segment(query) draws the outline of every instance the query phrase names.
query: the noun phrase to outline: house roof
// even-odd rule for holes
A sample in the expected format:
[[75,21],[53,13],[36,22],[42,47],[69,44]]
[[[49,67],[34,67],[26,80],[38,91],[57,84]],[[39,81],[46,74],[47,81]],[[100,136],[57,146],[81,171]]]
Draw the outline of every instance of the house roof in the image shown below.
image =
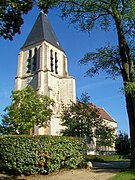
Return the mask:
[[99,107],[92,103],[90,103],[89,106],[90,108],[94,108],[97,109],[98,112],[102,119],[107,120],[111,122],[116,122],[109,114],[105,109]]
[[98,110],[101,116],[101,118],[102,118],[109,121],[113,122],[117,122],[108,114],[109,113],[105,111],[105,109],[98,107]]
[[47,16],[47,15],[42,12],[41,11],[37,19],[36,20],[34,25],[25,42],[21,49],[22,49],[29,46],[39,42],[45,41],[44,40],[53,45],[57,48],[63,51],[64,51],[57,38],[51,25]]

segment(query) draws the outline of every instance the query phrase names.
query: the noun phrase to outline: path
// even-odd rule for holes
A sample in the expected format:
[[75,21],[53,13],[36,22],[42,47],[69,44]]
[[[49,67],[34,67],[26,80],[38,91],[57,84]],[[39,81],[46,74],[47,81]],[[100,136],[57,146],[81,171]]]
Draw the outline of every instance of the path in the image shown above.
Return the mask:
[[4,175],[0,175],[0,180],[106,180],[115,175],[121,170],[129,167],[129,163],[127,162],[110,162],[104,163],[106,162],[99,163],[101,162],[97,162],[93,163],[94,168],[92,169],[83,169],[65,170],[61,170],[58,172],[54,173],[50,175],[32,176],[25,178],[27,177],[17,177],[17,178],[9,176]]
[[130,162],[120,162],[116,161],[118,162],[93,162],[93,165],[96,170],[96,168],[107,169],[125,169],[129,168],[130,164]]

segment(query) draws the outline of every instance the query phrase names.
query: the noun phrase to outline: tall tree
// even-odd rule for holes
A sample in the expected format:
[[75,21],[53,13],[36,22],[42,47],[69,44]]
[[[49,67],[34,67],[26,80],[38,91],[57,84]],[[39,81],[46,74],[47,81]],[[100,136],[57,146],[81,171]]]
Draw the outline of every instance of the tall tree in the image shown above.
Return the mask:
[[6,114],[2,115],[2,123],[0,126],[0,133],[3,134],[28,134],[30,133],[30,129],[35,125],[39,127],[47,127],[50,120],[52,113],[52,109],[51,111],[50,106],[54,104],[54,101],[49,98],[49,97],[42,95],[37,94],[35,90],[30,86],[29,86],[24,89],[20,91],[13,91],[11,96],[12,100],[11,105],[5,108],[5,112],[7,112]]
[[133,0],[72,0],[38,0],[39,7],[44,9],[51,8],[55,6],[59,7],[61,10],[61,14],[62,18],[69,19],[70,23],[75,23],[78,28],[83,31],[90,31],[95,27],[99,27],[104,30],[108,30],[112,25],[117,34],[118,43],[116,47],[110,45],[103,47],[99,49],[95,52],[88,52],[80,62],[82,64],[90,64],[90,67],[87,72],[88,75],[94,76],[94,74],[99,74],[100,70],[104,70],[109,76],[115,78],[119,75],[121,75],[123,82],[126,103],[127,111],[129,119],[130,135],[131,139],[131,168],[135,168],[135,137],[134,139],[135,133],[135,50],[135,45],[134,41],[135,37],[135,1]]
[[102,119],[97,107],[91,103],[89,103],[89,96],[86,94],[82,94],[81,98],[79,99],[78,99],[77,103],[72,102],[70,105],[66,106],[63,107],[63,112],[61,118],[62,122],[62,126],[66,127],[60,132],[64,135],[67,136],[80,137],[86,139],[87,143],[89,143],[93,142],[93,138],[96,138],[96,144],[98,147],[98,149],[102,149],[100,148],[104,146],[109,147],[110,147],[114,145],[115,137],[116,136],[115,132],[115,128],[110,126]]

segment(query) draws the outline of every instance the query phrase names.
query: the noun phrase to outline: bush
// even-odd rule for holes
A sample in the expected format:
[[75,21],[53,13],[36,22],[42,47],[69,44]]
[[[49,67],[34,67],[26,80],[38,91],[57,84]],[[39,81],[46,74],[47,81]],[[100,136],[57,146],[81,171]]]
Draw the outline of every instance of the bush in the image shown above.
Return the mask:
[[64,167],[74,168],[78,166],[83,160],[86,152],[86,144],[83,139],[67,137],[47,136],[2,136],[4,137],[0,137],[0,162],[2,170],[9,174],[16,174],[18,175],[23,174],[27,175],[34,174],[47,174],[57,170]]

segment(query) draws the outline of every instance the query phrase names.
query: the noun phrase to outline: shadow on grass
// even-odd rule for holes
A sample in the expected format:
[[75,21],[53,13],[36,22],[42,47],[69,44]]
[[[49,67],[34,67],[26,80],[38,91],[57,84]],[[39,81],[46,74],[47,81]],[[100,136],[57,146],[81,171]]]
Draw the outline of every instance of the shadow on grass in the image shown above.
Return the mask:
[[121,172],[126,170],[128,169],[93,169],[92,171],[96,173],[114,173]]

